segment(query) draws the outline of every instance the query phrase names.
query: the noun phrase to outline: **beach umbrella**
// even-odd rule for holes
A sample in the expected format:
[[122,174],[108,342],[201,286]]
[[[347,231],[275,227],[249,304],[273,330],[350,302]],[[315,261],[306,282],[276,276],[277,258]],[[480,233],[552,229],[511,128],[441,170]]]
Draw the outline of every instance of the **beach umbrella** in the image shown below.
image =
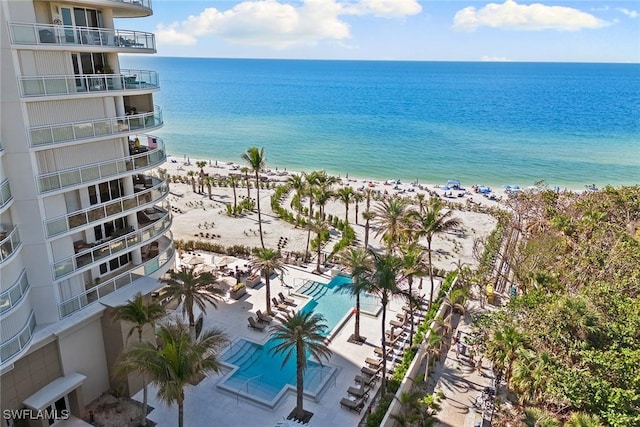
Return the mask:
[[231,264],[236,261],[236,258],[229,256],[225,256],[217,257],[219,256],[214,256],[214,265],[218,267],[222,267]]
[[194,256],[186,263],[193,266],[198,265],[204,263],[204,259],[198,256]]

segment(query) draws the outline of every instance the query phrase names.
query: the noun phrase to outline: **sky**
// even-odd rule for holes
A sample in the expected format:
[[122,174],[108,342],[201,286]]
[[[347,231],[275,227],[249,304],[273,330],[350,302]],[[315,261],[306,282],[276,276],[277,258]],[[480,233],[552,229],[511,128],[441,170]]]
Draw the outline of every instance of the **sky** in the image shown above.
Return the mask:
[[535,61],[558,62],[640,62],[640,0],[620,1],[551,1],[529,2],[522,0],[491,1],[459,0],[426,1],[415,0],[229,0],[222,1],[152,0],[154,16],[138,19],[121,19],[116,21],[116,28],[155,32],[158,56],[233,58],[333,59],[453,61]]

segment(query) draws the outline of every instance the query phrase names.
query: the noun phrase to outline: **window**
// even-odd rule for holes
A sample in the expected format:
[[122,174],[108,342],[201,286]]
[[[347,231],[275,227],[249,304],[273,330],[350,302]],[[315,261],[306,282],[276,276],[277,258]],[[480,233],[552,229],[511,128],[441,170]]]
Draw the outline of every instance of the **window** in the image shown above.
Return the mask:
[[108,202],[108,201],[122,197],[124,193],[122,181],[118,179],[107,182],[104,182],[97,185],[88,186],[89,200],[91,205]]
[[101,275],[105,274],[111,271],[114,271],[128,264],[132,259],[131,252],[129,252],[111,260],[107,263],[104,263],[99,266]]

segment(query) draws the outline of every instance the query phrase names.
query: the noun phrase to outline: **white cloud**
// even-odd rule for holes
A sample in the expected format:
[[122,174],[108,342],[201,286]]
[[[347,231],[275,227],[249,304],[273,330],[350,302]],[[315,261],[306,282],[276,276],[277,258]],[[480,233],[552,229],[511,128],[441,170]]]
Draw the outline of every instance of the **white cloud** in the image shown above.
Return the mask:
[[160,24],[156,27],[155,35],[158,41],[163,44],[178,45],[194,45],[197,41],[193,36],[183,33],[177,31],[177,24],[175,23],[167,26]]
[[634,19],[639,17],[640,15],[637,11],[624,8],[616,8],[616,10],[622,13],[630,18]]
[[200,36],[213,35],[232,43],[257,46],[266,46],[281,49],[296,45],[313,45],[322,40],[343,41],[351,36],[349,25],[340,17],[352,15],[373,15],[381,17],[398,17],[415,14],[421,12],[421,7],[416,0],[362,0],[357,3],[342,3],[337,0],[303,0],[301,4],[294,5],[276,0],[249,0],[238,3],[230,9],[223,11],[213,8],[204,9],[198,16],[190,16],[182,22],[175,22],[166,26],[158,25],[159,40],[166,44],[194,44]]
[[455,14],[453,28],[464,31],[473,31],[482,26],[505,29],[531,31],[545,30],[576,31],[583,29],[593,29],[605,26],[609,24],[588,13],[573,8],[561,6],[550,6],[538,3],[527,5],[521,5],[512,0],[506,0],[503,4],[490,3],[479,9],[472,6],[464,8]]
[[481,61],[486,62],[511,62],[511,60],[506,57],[492,56],[485,55],[481,57]]

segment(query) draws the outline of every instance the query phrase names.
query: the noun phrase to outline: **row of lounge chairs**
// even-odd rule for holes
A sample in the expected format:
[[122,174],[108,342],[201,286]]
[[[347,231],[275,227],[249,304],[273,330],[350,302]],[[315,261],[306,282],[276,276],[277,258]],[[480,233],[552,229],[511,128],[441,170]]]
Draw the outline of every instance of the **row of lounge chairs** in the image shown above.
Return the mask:
[[[265,314],[260,310],[256,310],[256,318],[250,316],[248,319],[248,327],[260,331],[264,331],[267,325],[271,323],[274,319],[274,317]],[[292,312],[291,307],[297,306],[294,299],[285,297],[280,291],[278,295],[279,300],[274,297],[272,298],[272,302],[278,310],[288,314]],[[283,323],[286,319],[276,314],[275,318]]]
[[381,366],[374,370],[366,366],[361,369],[361,374],[356,375],[354,379],[358,386],[350,386],[347,391],[348,396],[341,399],[340,404],[343,407],[355,412],[360,413],[363,409],[370,395],[370,391],[374,386],[381,371]]

